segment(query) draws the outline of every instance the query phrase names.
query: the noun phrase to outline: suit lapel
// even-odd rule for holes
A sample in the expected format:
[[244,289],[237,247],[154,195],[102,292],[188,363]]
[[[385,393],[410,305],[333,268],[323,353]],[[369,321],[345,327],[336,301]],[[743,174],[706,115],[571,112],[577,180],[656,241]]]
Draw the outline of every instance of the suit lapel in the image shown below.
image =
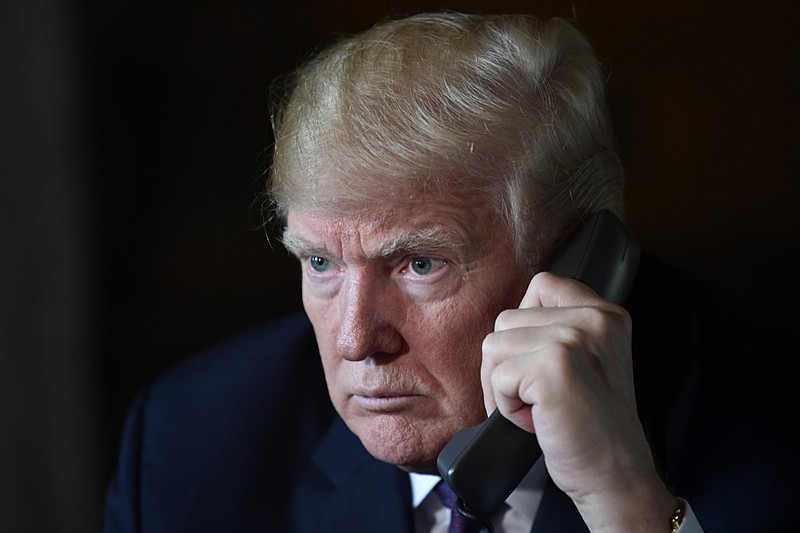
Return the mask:
[[[396,467],[374,459],[363,447],[358,439],[337,415],[330,428],[319,444],[300,485],[293,514],[298,518],[296,532],[333,532],[346,531],[350,533],[408,533],[413,531],[411,493],[408,475]],[[548,478],[531,533],[568,533],[588,531],[573,502]]]
[[316,480],[305,489],[305,503],[300,502],[298,511],[308,513],[299,522],[309,525],[308,531],[346,531],[350,533],[373,533],[377,531],[388,533],[408,533],[412,531],[411,492],[408,475],[396,467],[376,460],[365,450],[359,440],[337,416],[313,456],[309,478]]

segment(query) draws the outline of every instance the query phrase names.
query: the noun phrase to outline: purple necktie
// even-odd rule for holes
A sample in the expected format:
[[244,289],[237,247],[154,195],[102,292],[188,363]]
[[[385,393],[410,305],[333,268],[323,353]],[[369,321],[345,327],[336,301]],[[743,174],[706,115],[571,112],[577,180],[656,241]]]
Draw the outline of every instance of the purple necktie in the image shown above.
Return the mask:
[[451,519],[449,529],[449,533],[478,533],[481,526],[477,523],[464,517],[456,508],[456,496],[447,484],[442,479],[434,488],[434,490],[444,505],[451,510]]

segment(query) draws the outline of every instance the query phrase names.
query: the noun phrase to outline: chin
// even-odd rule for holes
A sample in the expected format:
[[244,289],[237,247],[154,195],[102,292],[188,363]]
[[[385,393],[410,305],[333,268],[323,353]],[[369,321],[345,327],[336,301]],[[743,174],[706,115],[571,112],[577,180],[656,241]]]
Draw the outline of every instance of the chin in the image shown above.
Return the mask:
[[377,446],[372,446],[370,442],[361,441],[369,453],[378,460],[391,464],[405,471],[410,472],[435,474],[437,472],[436,467],[436,459],[438,455],[438,451],[434,453],[423,453],[421,450],[397,445],[387,446],[385,442]]
[[455,431],[444,431],[440,428],[432,428],[423,423],[414,423],[410,421],[393,417],[381,417],[373,420],[364,427],[351,428],[357,435],[368,452],[377,459],[396,466],[409,472],[430,473],[436,473],[436,460],[439,453]]

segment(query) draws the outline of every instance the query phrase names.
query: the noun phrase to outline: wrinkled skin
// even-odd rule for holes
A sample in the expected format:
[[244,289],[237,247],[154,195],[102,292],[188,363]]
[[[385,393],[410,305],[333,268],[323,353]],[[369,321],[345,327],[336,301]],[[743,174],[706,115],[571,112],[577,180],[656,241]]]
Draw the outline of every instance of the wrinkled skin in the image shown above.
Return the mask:
[[496,406],[519,426],[536,432],[551,478],[571,497],[592,531],[663,531],[677,503],[656,473],[645,436],[636,414],[631,355],[631,321],[624,309],[604,300],[578,282],[542,272],[533,278],[514,256],[508,227],[495,221],[481,204],[449,198],[404,204],[390,204],[346,214],[290,209],[284,243],[302,261],[304,306],[315,330],[329,391],[335,408],[373,456],[410,471],[434,472],[437,453],[457,430],[480,421]]

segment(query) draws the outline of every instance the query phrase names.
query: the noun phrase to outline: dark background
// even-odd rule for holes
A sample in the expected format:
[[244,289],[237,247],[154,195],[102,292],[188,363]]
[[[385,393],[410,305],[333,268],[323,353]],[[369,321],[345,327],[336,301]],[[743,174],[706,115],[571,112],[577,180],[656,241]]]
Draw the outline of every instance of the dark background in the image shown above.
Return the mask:
[[257,199],[267,162],[269,84],[338,34],[355,33],[388,15],[443,8],[488,12],[531,12],[575,18],[590,37],[609,73],[608,91],[628,175],[628,222],[644,247],[732,291],[757,308],[777,309],[799,326],[798,302],[800,154],[796,147],[799,137],[798,3],[786,0],[645,3],[632,1],[339,2],[303,1],[277,6],[265,1],[33,0],[2,4],[0,23],[0,327],[0,530],[23,532],[97,531],[100,527],[103,492],[113,466],[124,413],[135,392],[166,367],[229,334],[300,307],[297,268],[278,246],[271,247],[262,228]]

